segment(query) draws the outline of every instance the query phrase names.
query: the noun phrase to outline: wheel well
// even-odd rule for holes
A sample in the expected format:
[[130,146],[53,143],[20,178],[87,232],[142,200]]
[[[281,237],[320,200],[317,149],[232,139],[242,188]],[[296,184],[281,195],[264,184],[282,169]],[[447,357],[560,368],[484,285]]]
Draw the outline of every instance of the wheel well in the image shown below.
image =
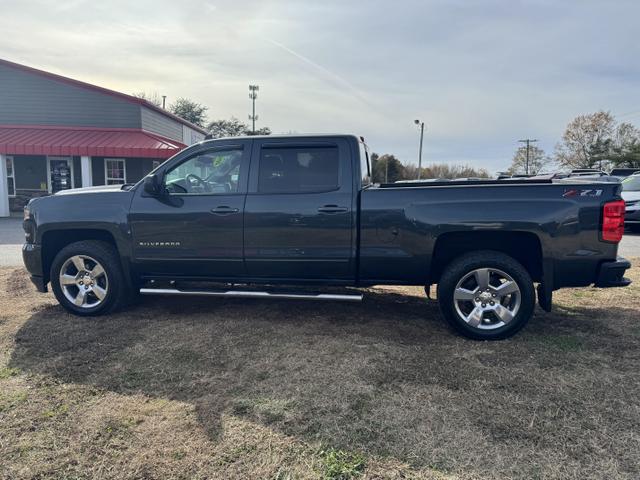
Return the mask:
[[529,273],[534,281],[539,282],[542,278],[543,269],[542,264],[542,253],[540,241],[535,234],[526,232],[489,232],[481,231],[467,232],[457,232],[445,233],[439,236],[436,241],[430,275],[430,283],[437,283],[444,268],[455,258],[463,254],[480,250],[491,250],[501,252],[512,257],[522,264]]
[[55,257],[60,250],[69,244],[84,240],[97,240],[107,242],[117,249],[117,246],[114,238],[108,231],[92,229],[67,229],[50,231],[44,233],[41,241],[42,247],[43,272],[45,279],[45,283],[49,281],[49,274],[52,263]]

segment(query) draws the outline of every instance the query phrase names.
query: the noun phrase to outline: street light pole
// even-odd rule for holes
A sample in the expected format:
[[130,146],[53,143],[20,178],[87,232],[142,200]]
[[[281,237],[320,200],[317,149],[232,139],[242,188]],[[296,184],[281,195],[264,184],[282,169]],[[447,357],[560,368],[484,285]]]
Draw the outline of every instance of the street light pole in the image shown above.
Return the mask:
[[419,153],[418,172],[417,179],[420,180],[421,178],[421,174],[422,152],[423,146],[424,128],[425,124],[419,120],[417,119],[413,121],[415,124],[420,126],[420,134]]

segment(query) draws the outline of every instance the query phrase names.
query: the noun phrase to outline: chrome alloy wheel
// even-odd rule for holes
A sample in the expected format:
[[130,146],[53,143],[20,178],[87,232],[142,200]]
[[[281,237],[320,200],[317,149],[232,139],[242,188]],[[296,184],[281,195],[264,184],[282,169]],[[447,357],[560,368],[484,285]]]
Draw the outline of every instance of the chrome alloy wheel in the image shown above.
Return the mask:
[[59,277],[59,282],[63,293],[67,299],[76,306],[85,309],[93,308],[101,304],[107,296],[109,286],[108,277],[102,265],[93,258],[85,255],[75,255],[66,260],[60,270]]
[[518,286],[511,276],[500,270],[492,268],[480,268],[467,273],[458,283],[454,291],[454,299],[455,309],[460,318],[470,326],[482,330],[493,330],[504,326],[515,318],[520,308],[522,296]]

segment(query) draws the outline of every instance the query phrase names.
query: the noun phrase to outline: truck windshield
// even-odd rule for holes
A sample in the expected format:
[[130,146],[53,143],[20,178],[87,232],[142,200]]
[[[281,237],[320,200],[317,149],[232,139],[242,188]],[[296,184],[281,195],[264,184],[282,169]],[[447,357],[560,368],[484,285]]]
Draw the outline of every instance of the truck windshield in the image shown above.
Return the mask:
[[640,175],[634,176],[636,175],[629,177],[628,177],[622,181],[623,190],[626,191],[640,191]]

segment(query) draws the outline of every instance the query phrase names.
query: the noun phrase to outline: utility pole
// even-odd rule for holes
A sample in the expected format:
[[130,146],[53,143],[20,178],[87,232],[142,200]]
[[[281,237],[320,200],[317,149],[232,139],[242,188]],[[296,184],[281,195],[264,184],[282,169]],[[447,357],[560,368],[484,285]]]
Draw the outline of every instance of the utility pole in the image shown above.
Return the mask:
[[255,123],[258,118],[255,112],[255,102],[257,98],[257,92],[259,89],[259,85],[249,85],[249,97],[252,101],[252,113],[249,118],[252,122],[252,133],[254,136],[256,131],[255,127]]
[[424,122],[421,122],[421,121],[417,119],[413,121],[415,124],[420,126],[420,135],[419,152],[418,173],[417,179],[420,180],[421,178],[421,174],[422,152],[423,146],[424,126],[425,126]]
[[529,176],[529,170],[530,148],[530,143],[534,143],[538,141],[537,139],[530,139],[526,138],[528,139],[522,139],[517,142],[521,143],[525,143],[526,145],[526,155],[525,174]]

